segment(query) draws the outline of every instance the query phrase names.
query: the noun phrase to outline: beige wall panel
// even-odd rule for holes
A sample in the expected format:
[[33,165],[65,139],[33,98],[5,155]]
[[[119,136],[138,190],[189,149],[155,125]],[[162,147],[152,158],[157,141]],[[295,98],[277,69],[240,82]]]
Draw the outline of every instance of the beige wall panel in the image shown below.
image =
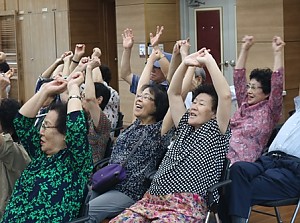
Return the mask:
[[132,122],[133,112],[134,97],[136,97],[131,93],[130,93],[128,84],[124,81],[119,81],[119,86],[120,104],[120,111],[122,111],[124,115],[124,124],[127,125],[131,123]]
[[175,3],[179,1],[174,0],[145,0],[145,4],[177,4]]
[[18,10],[18,0],[5,0],[5,10]]
[[283,0],[263,0],[265,1],[257,0],[246,1],[242,0],[237,0],[237,39],[239,40],[246,34],[250,35],[254,35],[258,40],[263,41],[269,41],[269,36],[280,35],[278,36],[283,36],[283,4]]
[[130,28],[133,29],[135,43],[144,43],[145,41],[145,22],[144,5],[136,5],[130,6],[120,6],[116,7],[117,33],[117,43],[122,43],[122,37],[121,35],[126,28]]
[[[247,64],[246,62],[247,75],[249,75],[251,71],[252,70],[256,68],[268,68],[273,69],[273,58],[274,60],[273,53],[271,44],[270,40],[268,43],[259,42],[255,42],[255,43],[251,48],[248,55]],[[241,44],[239,42],[237,46],[238,51],[238,55],[239,55],[240,49]]]
[[294,102],[294,96],[295,98],[298,94],[298,87],[295,89],[287,90],[287,94],[288,95],[284,96],[283,103],[283,108],[282,117],[280,121],[280,123],[283,123],[289,116],[288,112],[295,109]]
[[[179,17],[178,8],[177,4],[148,4],[144,7],[146,7],[146,33],[150,33],[151,32],[155,34],[157,25],[163,25],[164,27],[164,31],[162,36],[161,37],[161,42],[174,41],[178,39],[180,35],[179,34]],[[149,36],[148,39],[149,41]]]
[[298,88],[300,81],[300,77],[299,73],[300,69],[300,42],[287,42],[285,48],[285,67],[286,79],[285,77],[286,83],[286,88],[289,89],[293,89]]
[[300,1],[298,0],[287,0],[289,1],[284,1],[284,33],[285,41],[300,41]]
[[66,51],[71,50],[73,51],[73,49],[70,49],[69,27],[69,23],[68,12],[66,11],[56,11],[55,14],[56,25],[55,30],[56,28],[56,34],[55,32],[56,37],[57,57],[61,57],[59,56]]
[[58,11],[64,11],[68,10],[69,6],[68,4],[68,0],[52,0],[53,8]]
[[5,9],[5,0],[0,0],[0,11],[4,11]]
[[33,5],[33,1],[23,0],[19,0],[19,11],[24,11],[26,14],[28,11],[32,11]]
[[116,7],[117,6],[124,6],[133,5],[140,4],[144,4],[144,0],[115,0]]

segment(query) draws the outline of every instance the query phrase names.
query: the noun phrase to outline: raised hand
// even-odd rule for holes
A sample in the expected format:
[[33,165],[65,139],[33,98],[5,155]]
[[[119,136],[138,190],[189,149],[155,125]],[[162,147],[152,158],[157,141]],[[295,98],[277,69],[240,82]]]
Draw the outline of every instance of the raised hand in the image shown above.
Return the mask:
[[123,47],[126,49],[131,49],[133,47],[134,41],[134,37],[132,29],[127,28],[127,29],[124,30],[122,35],[123,41]]
[[75,55],[81,58],[84,54],[85,52],[85,44],[76,44],[74,54]]
[[242,40],[243,43],[241,47],[243,48],[241,49],[249,50],[254,43],[254,38],[253,36],[245,35]]
[[47,95],[52,95],[59,94],[63,92],[67,89],[67,84],[68,82],[63,78],[59,77],[55,79],[54,80],[47,83],[43,84],[40,91],[43,91],[47,93]]
[[273,39],[272,43],[272,47],[274,51],[274,52],[278,52],[282,50],[282,49],[285,44],[285,42],[278,36],[274,36]]
[[69,75],[68,82],[68,87],[72,86],[70,85],[75,85],[80,86],[84,81],[84,77],[83,72],[80,71],[76,71]]
[[163,32],[164,28],[164,26],[159,27],[158,25],[157,28],[155,37],[151,32],[150,35],[150,42],[153,47],[158,46],[159,42],[159,39]]
[[92,58],[88,61],[87,66],[88,67],[92,69],[93,69],[100,66],[101,64],[100,59],[98,57],[94,57]]
[[205,64],[205,60],[201,60],[201,58],[199,61],[198,57],[203,57],[204,55],[204,51],[207,51],[206,48],[204,48],[200,49],[200,50],[185,57],[184,60],[185,65],[190,66],[194,66],[201,67]]
[[102,54],[101,50],[99,49],[101,48],[95,47],[93,50],[93,52],[91,56],[91,58],[96,57],[100,58]]
[[187,56],[189,54],[189,50],[191,46],[189,40],[190,42],[190,38],[185,39],[187,40],[180,40],[180,52],[183,57],[183,58]]

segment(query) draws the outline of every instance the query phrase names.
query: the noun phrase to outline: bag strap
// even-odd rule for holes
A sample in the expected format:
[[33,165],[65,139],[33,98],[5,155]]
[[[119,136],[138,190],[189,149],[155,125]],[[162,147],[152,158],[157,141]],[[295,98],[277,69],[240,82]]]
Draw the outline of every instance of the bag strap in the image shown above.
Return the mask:
[[126,165],[126,164],[131,156],[134,154],[137,149],[137,148],[143,139],[145,138],[146,134],[144,131],[143,134],[138,141],[134,146],[132,150],[129,154],[127,158],[126,158],[122,164],[119,165],[123,166]]

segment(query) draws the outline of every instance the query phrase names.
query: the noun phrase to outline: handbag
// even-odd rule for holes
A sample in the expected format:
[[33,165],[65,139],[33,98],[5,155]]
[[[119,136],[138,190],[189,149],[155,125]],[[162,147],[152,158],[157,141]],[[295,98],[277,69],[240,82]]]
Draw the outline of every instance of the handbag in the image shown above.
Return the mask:
[[110,164],[102,168],[95,172],[92,176],[92,190],[98,192],[96,193],[102,194],[113,188],[116,185],[126,179],[126,171],[125,167],[124,167],[128,160],[133,154],[136,150],[138,146],[143,139],[145,135],[145,133],[143,133],[143,135],[138,141],[126,159],[122,164]]

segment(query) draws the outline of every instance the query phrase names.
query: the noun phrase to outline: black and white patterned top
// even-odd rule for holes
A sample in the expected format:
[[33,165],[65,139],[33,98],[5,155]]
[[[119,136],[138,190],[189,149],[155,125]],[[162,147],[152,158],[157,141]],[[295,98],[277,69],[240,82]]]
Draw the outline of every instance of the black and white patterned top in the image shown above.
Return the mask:
[[[176,139],[173,141],[157,171],[151,184],[149,191],[151,195],[165,195],[175,193],[197,193],[204,197],[208,188],[219,181],[221,174],[225,157],[228,150],[230,135],[231,135],[229,127],[224,135],[221,133],[216,120],[211,120],[204,124],[198,129],[196,130],[188,124],[188,113],[185,113],[181,119],[176,132]],[[217,199],[217,191],[215,194],[215,199]]]

